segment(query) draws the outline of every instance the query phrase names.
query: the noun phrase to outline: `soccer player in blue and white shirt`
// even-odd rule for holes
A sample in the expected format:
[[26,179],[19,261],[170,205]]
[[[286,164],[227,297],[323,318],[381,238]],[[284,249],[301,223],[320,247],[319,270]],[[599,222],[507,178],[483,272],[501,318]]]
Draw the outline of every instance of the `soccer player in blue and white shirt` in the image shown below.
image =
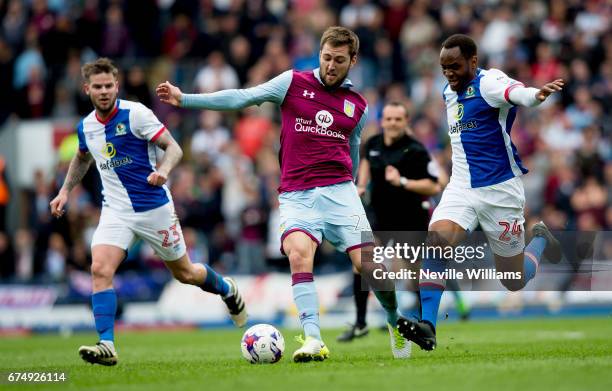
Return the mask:
[[[227,306],[234,324],[242,328],[246,323],[246,308],[235,283],[231,278],[224,278],[207,265],[194,264],[190,261],[170,192],[166,184],[169,173],[182,158],[182,150],[165,127],[150,110],[140,103],[117,99],[118,91],[118,69],[105,57],[82,66],[85,91],[89,96],[95,109],[80,121],[77,127],[79,149],[70,164],[65,181],[57,196],[50,203],[52,214],[58,218],[63,215],[69,192],[80,182],[94,161],[102,180],[104,200],[100,220],[92,240],[92,263],[91,268],[93,287],[92,304],[99,341],[96,345],[79,347],[79,355],[87,362],[114,366],[118,359],[114,344],[114,323],[117,306],[117,300],[113,285],[113,276],[126,254],[128,248],[137,237],[151,245],[175,277],[180,282],[197,286],[205,291],[220,295]],[[159,162],[156,158],[156,146],[166,152]]]
[[[561,90],[565,82],[560,79],[548,83],[539,89],[526,87],[497,69],[477,69],[477,48],[475,42],[467,35],[457,34],[448,38],[442,45],[440,60],[442,71],[448,82],[443,93],[446,106],[452,152],[452,173],[450,181],[431,219],[429,227],[428,246],[457,246],[479,223],[486,235],[495,258],[497,272],[521,272],[522,279],[499,280],[508,290],[515,291],[521,289],[535,276],[542,253],[552,262],[559,262],[561,255],[559,243],[542,222],[535,224],[532,230],[534,237],[526,247],[523,228],[525,196],[520,176],[527,173],[510,138],[510,132],[518,106],[536,107],[550,95]],[[441,296],[445,286],[445,280],[422,280],[420,286],[422,312],[420,321],[414,322],[402,318],[397,323],[401,334],[428,351],[435,348],[435,327]],[[425,258],[422,263],[422,270],[443,271],[446,263]]]

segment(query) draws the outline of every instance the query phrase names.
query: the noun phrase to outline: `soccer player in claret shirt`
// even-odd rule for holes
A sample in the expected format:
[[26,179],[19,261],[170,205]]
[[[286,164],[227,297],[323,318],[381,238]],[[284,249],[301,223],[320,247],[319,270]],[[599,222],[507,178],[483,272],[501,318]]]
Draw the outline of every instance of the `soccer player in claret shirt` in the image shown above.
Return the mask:
[[[351,30],[341,27],[330,27],[322,35],[319,55],[320,67],[310,71],[289,70],[263,84],[247,89],[219,91],[211,94],[183,94],[180,89],[167,82],[160,84],[156,91],[162,101],[179,107],[218,110],[236,110],[266,102],[273,102],[280,106],[282,115],[280,162],[281,172],[279,192],[282,251],[288,256],[291,270],[294,299],[306,338],[301,347],[292,355],[295,362],[302,362],[313,360],[322,361],[328,357],[329,350],[322,340],[319,323],[318,300],[313,278],[313,261],[316,248],[324,237],[340,251],[346,251],[357,271],[362,269],[362,252],[370,255],[373,244],[370,227],[353,181],[358,169],[361,131],[367,118],[367,103],[361,95],[351,89],[352,84],[347,77],[349,70],[356,63],[359,46],[358,38]],[[395,358],[409,357],[410,345],[399,333],[395,326],[398,316],[395,291],[388,285],[386,290],[379,289],[375,293],[386,312],[390,330],[392,351]]]
[[[236,326],[243,327],[247,320],[245,305],[233,280],[224,278],[207,265],[194,264],[190,261],[169,189],[165,184],[169,174],[182,157],[182,150],[165,127],[150,110],[140,103],[118,99],[118,69],[105,57],[82,66],[85,89],[95,109],[77,124],[79,148],[71,162],[62,188],[50,204],[52,214],[57,218],[63,215],[69,192],[78,184],[94,161],[102,181],[104,198],[100,220],[92,240],[92,262],[91,269],[93,286],[92,303],[96,329],[100,339],[96,345],[79,347],[79,355],[87,362],[109,366],[117,364],[118,358],[114,343],[114,324],[118,301],[113,286],[113,277],[133,240],[138,237],[149,243],[175,277],[180,282],[197,286],[205,291],[220,295],[225,303]],[[156,146],[166,152],[160,161],[156,160]]]
[[[458,33],[443,42],[440,57],[440,65],[448,83],[443,92],[446,107],[452,151],[452,176],[430,221],[427,244],[431,246],[456,246],[480,223],[494,255],[497,272],[521,272],[521,279],[500,279],[501,283],[510,291],[520,290],[535,276],[542,254],[553,263],[559,262],[562,256],[559,243],[541,221],[532,227],[533,238],[526,247],[523,227],[525,198],[521,176],[527,173],[510,138],[510,131],[516,115],[517,106],[537,106],[552,94],[561,90],[564,84],[563,80],[557,79],[539,88],[529,88],[496,69],[483,70],[477,67],[477,47],[472,38]],[[435,328],[440,299],[446,284],[444,280],[420,280],[422,319],[416,322],[402,318],[397,323],[402,335],[418,344],[422,349],[431,350],[436,347]],[[440,260],[424,258],[422,262],[422,270],[443,272],[447,264]]]

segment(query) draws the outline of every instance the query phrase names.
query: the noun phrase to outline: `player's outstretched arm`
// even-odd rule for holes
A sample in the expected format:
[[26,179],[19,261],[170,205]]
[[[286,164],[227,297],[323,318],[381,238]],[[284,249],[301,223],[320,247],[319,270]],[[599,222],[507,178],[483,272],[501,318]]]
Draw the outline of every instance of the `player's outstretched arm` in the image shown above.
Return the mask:
[[76,154],[72,159],[64,182],[58,194],[50,203],[51,214],[55,217],[61,217],[64,213],[64,207],[68,199],[68,194],[75,186],[79,184],[87,172],[93,160],[93,158],[90,153],[78,150]]
[[182,159],[183,153],[181,148],[172,136],[169,131],[165,130],[155,141],[155,144],[165,151],[164,156],[161,161],[158,169],[150,174],[147,179],[148,183],[155,186],[161,186],[166,183],[170,172],[180,161]]
[[182,91],[177,87],[167,81],[157,85],[156,92],[160,100],[164,103],[172,105],[180,108],[182,96]]
[[265,102],[272,102],[280,105],[283,101],[291,83],[293,75],[292,71],[289,70],[270,80],[257,86],[245,89],[231,89],[219,91],[213,93],[197,94],[185,94],[177,87],[168,82],[161,83],[156,89],[156,93],[162,102],[179,107],[198,109],[205,109],[223,111],[239,110],[249,106],[259,105]]
[[553,81],[546,84],[542,87],[540,89],[536,94],[536,99],[542,102],[549,96],[554,93],[561,91],[564,85],[564,79],[557,79]]
[[510,87],[508,95],[510,102],[520,106],[533,107],[538,105],[548,98],[553,93],[561,91],[564,85],[564,81],[562,79],[558,79],[544,85],[540,89],[531,87],[523,87],[522,84],[515,87]]
[[564,86],[564,79],[557,79],[546,84],[540,88],[531,87],[527,87],[519,81],[512,79],[500,70],[494,69],[490,69],[481,80],[480,90],[483,97],[491,106],[499,108],[511,105],[529,107],[534,107],[539,105],[553,93],[561,91]]

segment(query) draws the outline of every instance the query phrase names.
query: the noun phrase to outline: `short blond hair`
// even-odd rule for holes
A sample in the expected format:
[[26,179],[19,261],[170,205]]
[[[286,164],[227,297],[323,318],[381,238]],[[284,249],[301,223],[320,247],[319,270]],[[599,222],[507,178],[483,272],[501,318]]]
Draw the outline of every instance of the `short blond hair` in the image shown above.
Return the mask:
[[103,57],[88,63],[82,66],[81,71],[82,76],[85,81],[89,83],[89,78],[93,75],[105,73],[111,73],[116,80],[118,77],[119,70],[113,63],[110,59]]
[[359,39],[355,33],[351,30],[347,28],[339,26],[333,26],[326,29],[323,34],[321,38],[320,45],[320,50],[322,50],[323,46],[327,43],[336,48],[342,46],[347,45],[349,49],[349,54],[351,58],[357,55],[359,51]]

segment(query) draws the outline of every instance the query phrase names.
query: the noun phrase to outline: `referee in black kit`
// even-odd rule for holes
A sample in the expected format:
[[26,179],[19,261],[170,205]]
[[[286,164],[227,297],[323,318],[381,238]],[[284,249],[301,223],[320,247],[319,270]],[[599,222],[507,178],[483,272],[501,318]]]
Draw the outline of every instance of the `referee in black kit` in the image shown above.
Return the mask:
[[358,191],[360,195],[364,193],[370,181],[370,207],[373,213],[372,228],[376,231],[427,231],[429,220],[429,207],[423,203],[430,197],[440,192],[443,188],[438,181],[438,170],[425,147],[409,134],[407,109],[403,104],[394,102],[385,104],[382,114],[381,125],[383,132],[370,138],[366,143],[363,158],[360,163],[358,179]]
[[[360,163],[357,188],[361,197],[370,183],[370,207],[373,213],[371,223],[373,231],[427,231],[429,220],[429,205],[426,201],[428,197],[439,193],[443,186],[439,183],[437,166],[424,146],[409,134],[407,107],[400,103],[392,101],[383,107],[381,125],[383,132],[370,138],[366,143],[364,153]],[[353,290],[357,309],[357,321],[336,339],[341,342],[348,342],[356,338],[364,336],[368,333],[366,321],[367,302],[369,291],[361,288],[361,276],[354,270]],[[389,238],[378,238],[384,241]]]

